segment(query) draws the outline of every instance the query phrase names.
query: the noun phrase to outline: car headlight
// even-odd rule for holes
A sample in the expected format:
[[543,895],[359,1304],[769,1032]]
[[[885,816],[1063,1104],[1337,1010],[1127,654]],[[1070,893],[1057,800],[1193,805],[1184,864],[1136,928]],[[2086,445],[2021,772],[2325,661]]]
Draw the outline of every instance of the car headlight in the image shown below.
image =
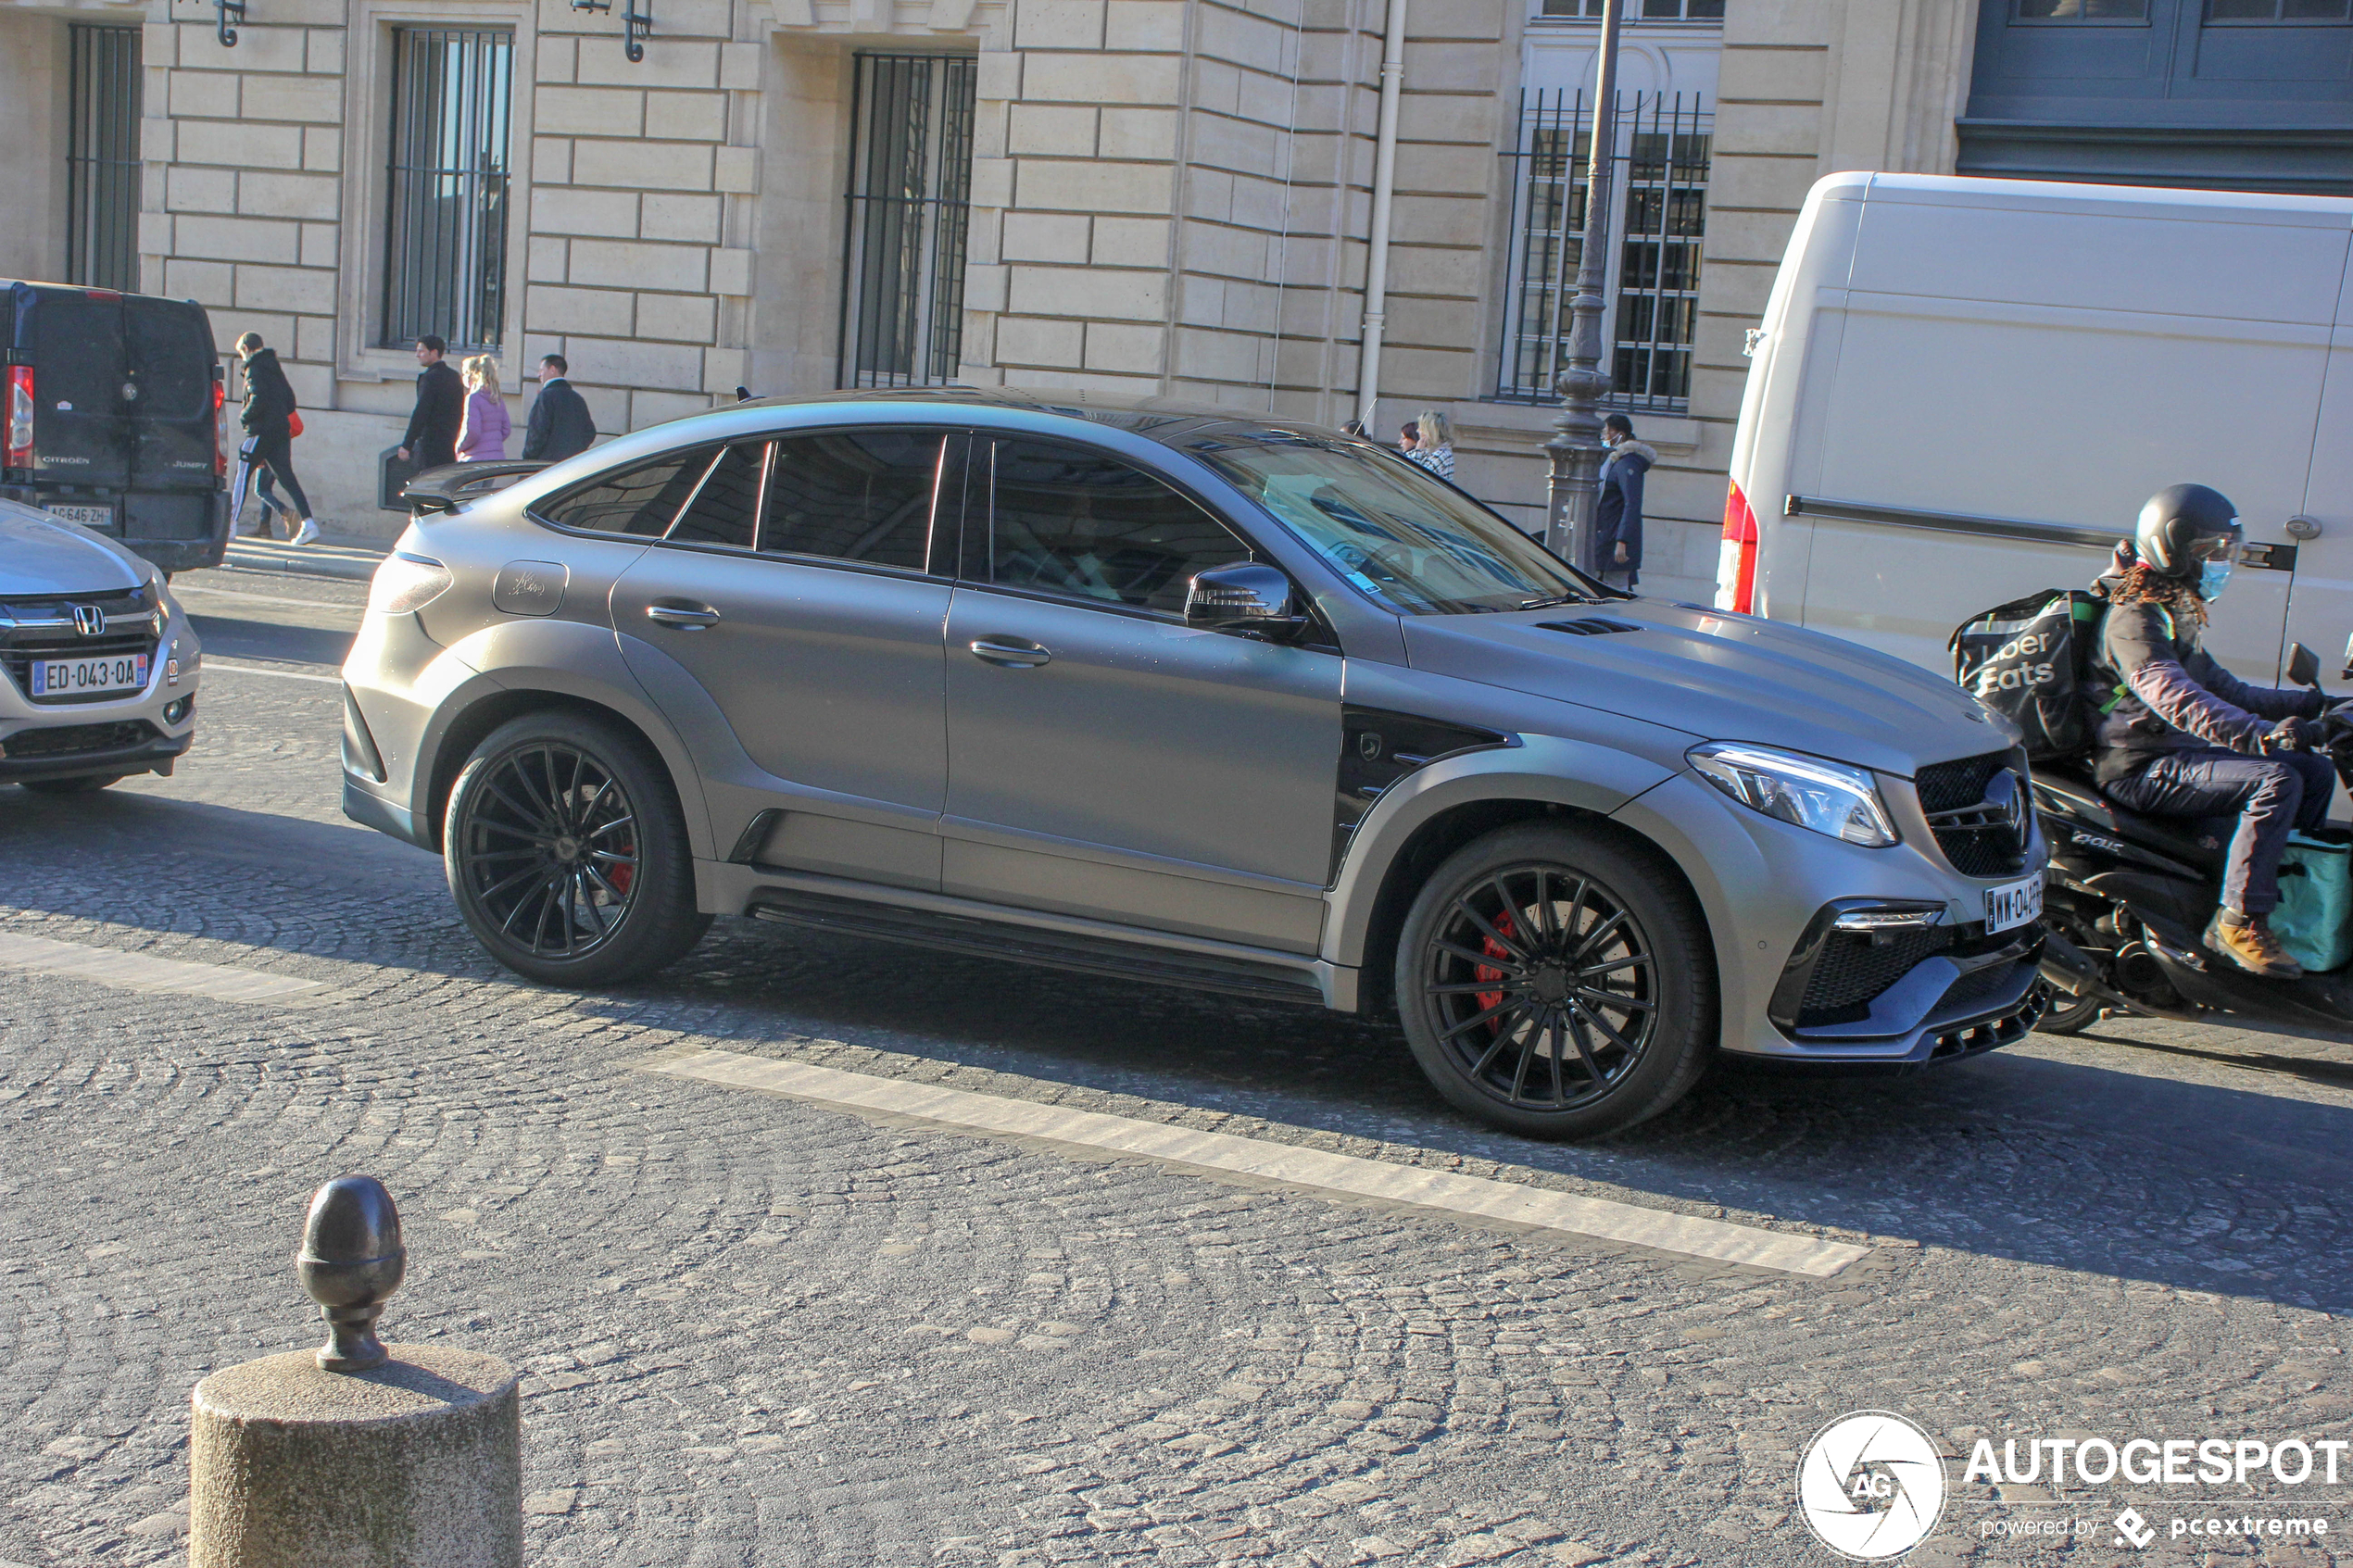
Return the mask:
[[1869,771],[1808,756],[1740,743],[1712,743],[1692,748],[1686,759],[1695,770],[1730,797],[1768,816],[1866,847],[1883,847],[1898,843],[1898,836],[1878,794],[1875,778]]
[[388,556],[375,571],[371,583],[368,608],[371,613],[401,614],[415,611],[434,600],[452,585],[453,576],[441,561],[400,551]]

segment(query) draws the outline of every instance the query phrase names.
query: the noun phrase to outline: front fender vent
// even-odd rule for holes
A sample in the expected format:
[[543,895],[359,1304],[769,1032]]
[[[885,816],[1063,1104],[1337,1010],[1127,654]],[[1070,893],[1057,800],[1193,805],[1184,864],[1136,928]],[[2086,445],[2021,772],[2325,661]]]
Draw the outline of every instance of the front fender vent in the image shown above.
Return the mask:
[[1602,635],[1619,633],[1632,633],[1642,629],[1637,623],[1600,617],[1591,617],[1579,620],[1536,623],[1542,629],[1580,636]]

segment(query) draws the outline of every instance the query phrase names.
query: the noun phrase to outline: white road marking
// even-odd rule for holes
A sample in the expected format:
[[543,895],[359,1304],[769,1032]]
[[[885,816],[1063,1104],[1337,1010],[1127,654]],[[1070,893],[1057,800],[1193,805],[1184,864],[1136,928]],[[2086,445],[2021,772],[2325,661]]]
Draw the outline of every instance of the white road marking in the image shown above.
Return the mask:
[[199,671],[216,670],[243,674],[254,674],[322,683],[341,685],[340,675],[323,675],[220,659],[207,656],[202,662]]
[[0,932],[0,967],[82,979],[129,990],[174,992],[230,1002],[300,1005],[326,988],[323,982],[213,964],[165,959],[139,952],[92,947],[26,935]]
[[1869,1252],[1865,1247],[1688,1216],[1613,1201],[1262,1140],[726,1051],[687,1050],[665,1053],[635,1064],[643,1071],[1004,1135],[1101,1150],[1386,1202],[1444,1215],[1503,1222],[1688,1257],[1826,1278]]

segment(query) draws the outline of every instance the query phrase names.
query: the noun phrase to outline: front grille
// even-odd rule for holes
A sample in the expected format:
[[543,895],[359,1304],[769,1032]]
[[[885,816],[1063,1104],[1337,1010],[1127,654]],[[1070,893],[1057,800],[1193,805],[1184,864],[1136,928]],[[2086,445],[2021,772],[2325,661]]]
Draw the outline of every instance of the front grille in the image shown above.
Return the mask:
[[145,721],[126,721],[116,722],[62,726],[19,731],[0,743],[0,753],[14,760],[110,751],[139,746],[158,737],[159,732]]
[[2016,874],[2024,869],[2027,837],[2014,831],[2000,814],[1984,809],[1987,785],[2005,766],[2017,771],[2022,789],[2027,778],[2024,764],[2011,753],[2002,752],[1931,765],[1919,771],[1913,782],[1939,847],[1957,871],[1976,878]]
[[134,688],[122,687],[86,693],[31,696],[31,665],[35,659],[78,659],[144,654],[153,658],[158,639],[145,629],[131,633],[86,637],[20,637],[0,647],[0,662],[28,698],[46,706],[119,700],[137,694]]
[[1795,1024],[1800,1028],[1861,1022],[1869,1015],[1869,1003],[1926,959],[1953,946],[1957,932],[1948,925],[1897,930],[1878,934],[1832,931],[1827,937],[1802,999]]

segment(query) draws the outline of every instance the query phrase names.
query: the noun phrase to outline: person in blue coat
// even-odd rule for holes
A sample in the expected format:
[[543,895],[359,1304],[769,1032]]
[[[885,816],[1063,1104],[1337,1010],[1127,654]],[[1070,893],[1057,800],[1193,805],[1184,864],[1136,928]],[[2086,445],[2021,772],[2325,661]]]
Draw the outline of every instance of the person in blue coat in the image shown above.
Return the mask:
[[1609,449],[1601,470],[1595,520],[1596,560],[1604,583],[1629,591],[1638,583],[1642,556],[1642,509],[1644,477],[1657,460],[1657,450],[1635,438],[1629,420],[1622,414],[1611,414],[1604,421],[1604,439]]

